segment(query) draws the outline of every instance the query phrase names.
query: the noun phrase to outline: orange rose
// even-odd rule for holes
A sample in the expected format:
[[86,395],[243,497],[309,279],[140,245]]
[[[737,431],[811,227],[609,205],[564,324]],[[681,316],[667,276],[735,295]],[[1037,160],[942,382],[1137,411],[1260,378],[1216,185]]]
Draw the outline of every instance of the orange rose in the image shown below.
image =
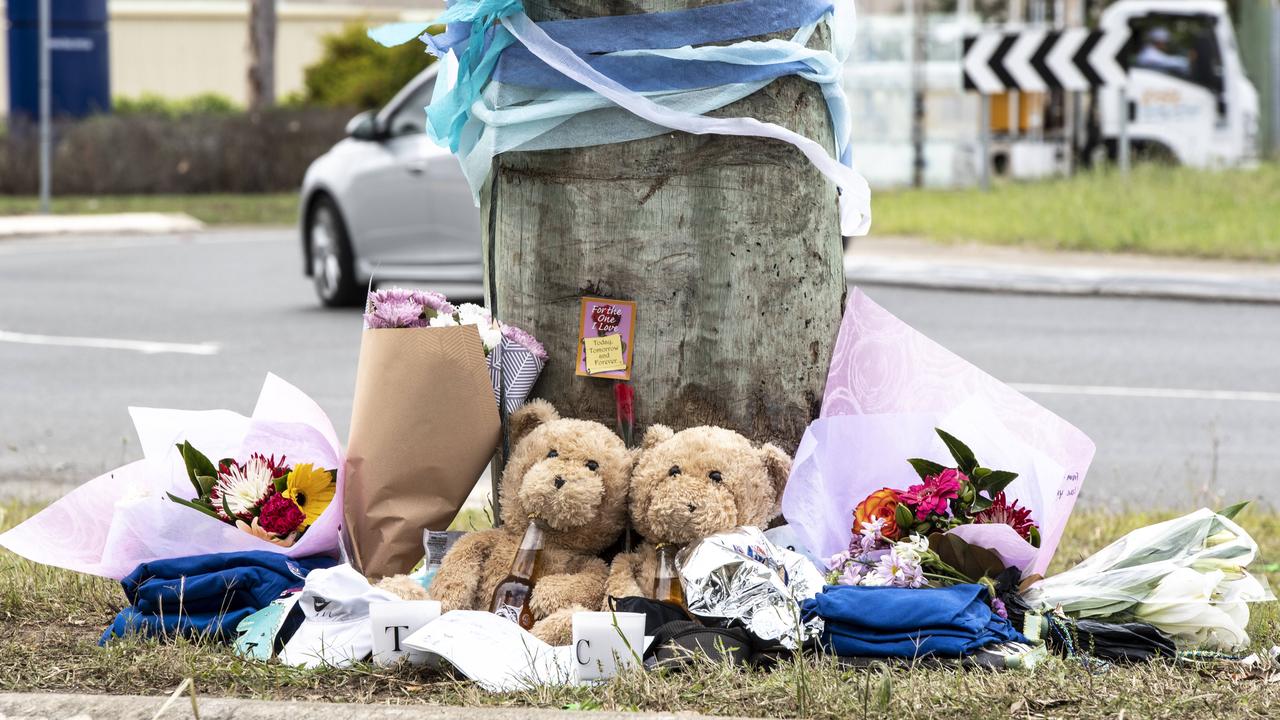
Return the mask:
[[884,488],[871,494],[857,506],[854,515],[853,531],[855,535],[860,532],[863,524],[875,518],[883,519],[882,533],[885,538],[892,540],[897,539],[899,532],[895,518],[895,514],[899,501],[897,492],[890,488]]

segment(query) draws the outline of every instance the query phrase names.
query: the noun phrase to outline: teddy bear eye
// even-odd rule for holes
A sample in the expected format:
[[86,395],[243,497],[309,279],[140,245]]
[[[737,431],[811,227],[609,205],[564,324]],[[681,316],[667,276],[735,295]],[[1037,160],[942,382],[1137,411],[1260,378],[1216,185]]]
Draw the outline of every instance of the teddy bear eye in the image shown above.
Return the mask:
[[558,453],[555,449],[551,449],[548,453],[546,457],[549,458],[554,458],[558,457]]
[[593,472],[599,468],[599,464],[594,460],[588,460],[586,463],[586,467]]
[[709,473],[709,477],[713,482],[717,483],[721,483],[723,480],[722,474],[718,471],[713,471]]
[[669,477],[673,477],[681,474],[681,468],[677,465],[673,465],[668,472]]

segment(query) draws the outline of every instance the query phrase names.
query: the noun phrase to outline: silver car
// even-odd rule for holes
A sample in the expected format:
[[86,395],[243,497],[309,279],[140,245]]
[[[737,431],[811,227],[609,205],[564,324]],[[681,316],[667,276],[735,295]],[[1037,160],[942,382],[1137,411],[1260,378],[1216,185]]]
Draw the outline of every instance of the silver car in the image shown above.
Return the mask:
[[430,101],[438,69],[434,64],[415,77],[382,110],[362,113],[349,121],[346,137],[310,165],[303,181],[300,219],[305,273],[313,278],[317,295],[325,306],[361,305],[367,285],[372,282],[397,281],[424,285],[458,299],[479,298],[482,294],[482,267],[479,213],[458,163],[448,150],[436,146],[425,134],[425,107]]

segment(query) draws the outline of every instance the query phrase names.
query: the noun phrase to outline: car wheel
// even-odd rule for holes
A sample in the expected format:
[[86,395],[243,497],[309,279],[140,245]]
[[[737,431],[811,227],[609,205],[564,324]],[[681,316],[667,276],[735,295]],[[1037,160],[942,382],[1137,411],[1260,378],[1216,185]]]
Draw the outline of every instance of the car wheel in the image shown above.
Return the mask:
[[328,307],[345,307],[358,306],[364,302],[354,271],[354,257],[341,215],[332,199],[322,196],[315,201],[308,222],[308,237],[312,276],[316,293],[321,302]]

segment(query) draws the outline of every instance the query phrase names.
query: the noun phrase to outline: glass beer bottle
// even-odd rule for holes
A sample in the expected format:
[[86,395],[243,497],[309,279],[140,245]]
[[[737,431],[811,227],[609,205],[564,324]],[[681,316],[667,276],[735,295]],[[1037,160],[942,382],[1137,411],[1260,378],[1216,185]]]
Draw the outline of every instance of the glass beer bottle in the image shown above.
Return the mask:
[[681,580],[676,567],[675,556],[679,548],[668,543],[661,543],[656,546],[657,560],[657,566],[652,593],[653,598],[659,601],[677,605],[682,608],[686,608],[686,600]]
[[541,571],[541,552],[543,548],[543,530],[537,519],[531,518],[515,557],[509,574],[496,588],[493,598],[491,611],[514,622],[526,630],[530,630],[535,622],[529,603],[530,597]]

